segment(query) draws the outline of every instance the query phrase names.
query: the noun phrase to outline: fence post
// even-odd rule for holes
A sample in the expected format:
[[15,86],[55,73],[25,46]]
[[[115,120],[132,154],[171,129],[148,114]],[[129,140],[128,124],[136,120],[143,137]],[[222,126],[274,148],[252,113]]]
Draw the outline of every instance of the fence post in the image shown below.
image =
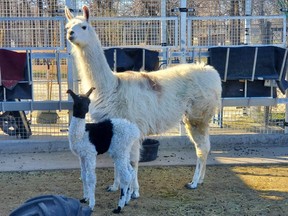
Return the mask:
[[166,67],[168,63],[167,52],[167,20],[165,20],[166,16],[166,0],[161,0],[161,33],[161,38],[162,54],[163,54],[162,57],[163,65],[166,65]]
[[[186,35],[187,23],[187,1],[185,0],[181,0],[180,3],[180,41],[180,50],[181,54],[180,63],[182,64],[186,63],[186,55],[187,39]],[[185,129],[183,121],[181,121],[180,126],[180,135],[185,135]]]
[[[250,19],[245,19],[245,31],[244,40],[244,44],[247,45],[251,43],[250,35],[251,21]],[[245,3],[245,16],[251,16],[252,14],[251,0],[246,0]]]
[[187,1],[185,0],[181,0],[180,3],[180,48],[181,56],[180,60],[181,64],[187,63],[186,62],[186,46],[187,42],[186,33],[187,12],[188,11],[184,9],[187,9]]

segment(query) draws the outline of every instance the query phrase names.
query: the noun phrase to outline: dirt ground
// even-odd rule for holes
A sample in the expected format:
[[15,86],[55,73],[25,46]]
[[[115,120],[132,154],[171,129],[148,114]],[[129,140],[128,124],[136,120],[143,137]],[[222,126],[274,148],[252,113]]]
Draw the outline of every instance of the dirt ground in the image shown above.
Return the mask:
[[[288,209],[288,165],[266,165],[264,166],[208,166],[205,184],[194,190],[185,189],[184,186],[190,179],[194,168],[184,166],[162,167],[139,167],[139,179],[141,190],[141,197],[136,200],[132,200],[123,210],[121,215],[146,216],[152,216],[185,215],[190,216],[249,215],[249,216],[256,215],[282,216],[287,215]],[[76,198],[82,198],[82,185],[79,179],[80,174],[79,170],[60,170],[56,171],[11,172],[6,172],[0,173],[0,216],[8,215],[14,209],[20,206],[25,201],[30,198],[40,195],[47,194],[60,194]],[[113,178],[113,169],[99,169],[97,171],[97,176],[98,180],[96,192],[96,205],[93,215],[113,215],[112,210],[116,207],[119,192],[113,193],[109,193],[105,191],[106,186],[112,182]]]

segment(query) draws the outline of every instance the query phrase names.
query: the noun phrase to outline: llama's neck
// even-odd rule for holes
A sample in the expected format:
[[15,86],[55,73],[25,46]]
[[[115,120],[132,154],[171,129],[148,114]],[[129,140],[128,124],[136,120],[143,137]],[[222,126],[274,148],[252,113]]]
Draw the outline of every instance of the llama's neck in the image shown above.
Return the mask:
[[84,91],[88,90],[92,87],[96,88],[95,92],[99,94],[109,91],[113,89],[117,82],[116,78],[112,72],[108,64],[99,40],[95,34],[95,41],[88,46],[84,47],[85,48],[74,47],[76,53],[75,57],[75,61],[78,68],[79,74],[81,80],[81,84]]
[[85,119],[79,118],[75,118],[77,117],[72,116],[69,128],[69,137],[70,145],[76,145],[82,140],[85,133],[85,127],[86,123]]

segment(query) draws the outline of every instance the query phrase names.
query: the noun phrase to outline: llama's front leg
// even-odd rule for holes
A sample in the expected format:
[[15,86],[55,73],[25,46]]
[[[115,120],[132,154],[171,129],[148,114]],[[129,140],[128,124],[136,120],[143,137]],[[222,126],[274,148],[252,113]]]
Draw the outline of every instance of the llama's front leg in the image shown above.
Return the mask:
[[118,190],[120,182],[119,175],[115,165],[115,162],[114,164],[114,180],[113,184],[107,187],[107,191],[110,192],[114,192]]

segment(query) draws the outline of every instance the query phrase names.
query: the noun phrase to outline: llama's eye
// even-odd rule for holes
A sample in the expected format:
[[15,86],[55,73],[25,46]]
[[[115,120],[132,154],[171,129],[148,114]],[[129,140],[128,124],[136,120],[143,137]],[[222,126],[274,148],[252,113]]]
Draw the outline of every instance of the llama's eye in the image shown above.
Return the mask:
[[85,30],[86,30],[87,26],[82,26],[82,29]]

